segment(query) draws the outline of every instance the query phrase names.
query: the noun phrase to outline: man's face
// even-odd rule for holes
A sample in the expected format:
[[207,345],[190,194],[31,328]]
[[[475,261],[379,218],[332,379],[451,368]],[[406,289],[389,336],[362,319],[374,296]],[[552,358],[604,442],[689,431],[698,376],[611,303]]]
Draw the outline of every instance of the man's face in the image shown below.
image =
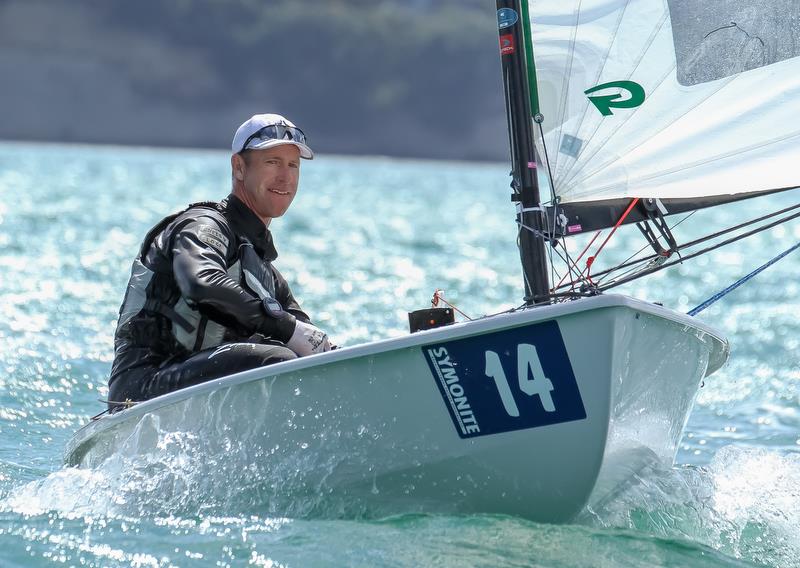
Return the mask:
[[300,150],[294,145],[287,144],[265,149],[247,151],[246,157],[242,156],[243,184],[246,203],[263,221],[282,216],[287,210],[295,196],[299,182]]

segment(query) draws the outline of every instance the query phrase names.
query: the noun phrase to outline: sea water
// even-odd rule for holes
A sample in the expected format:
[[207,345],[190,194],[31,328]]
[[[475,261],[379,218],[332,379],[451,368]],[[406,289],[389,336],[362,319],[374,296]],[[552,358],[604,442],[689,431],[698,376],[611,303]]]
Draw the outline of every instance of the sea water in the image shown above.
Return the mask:
[[[726,334],[732,346],[729,364],[704,381],[674,464],[654,464],[634,476],[613,498],[566,525],[547,525],[501,515],[403,515],[379,519],[276,515],[247,508],[206,506],[229,497],[204,493],[202,480],[225,474],[214,465],[166,451],[163,462],[127,469],[128,456],[120,456],[118,471],[63,468],[62,451],[71,435],[104,407],[115,322],[133,256],[146,230],[164,215],[196,201],[224,198],[230,185],[228,155],[222,152],[43,145],[1,144],[0,149],[0,566],[610,566],[800,566],[800,370],[796,355],[800,334],[800,253],[788,257],[697,316]],[[523,296],[507,165],[323,156],[303,164],[299,194],[288,214],[271,225],[280,256],[277,264],[307,312],[341,346],[406,334],[407,311],[428,306],[435,288],[471,317],[519,306]],[[788,224],[619,288],[623,292],[685,312],[800,239],[800,224]],[[675,230],[682,242],[794,202],[799,196],[789,194],[698,212]],[[620,261],[643,246],[642,237],[630,226],[613,237],[596,261],[597,268]]]

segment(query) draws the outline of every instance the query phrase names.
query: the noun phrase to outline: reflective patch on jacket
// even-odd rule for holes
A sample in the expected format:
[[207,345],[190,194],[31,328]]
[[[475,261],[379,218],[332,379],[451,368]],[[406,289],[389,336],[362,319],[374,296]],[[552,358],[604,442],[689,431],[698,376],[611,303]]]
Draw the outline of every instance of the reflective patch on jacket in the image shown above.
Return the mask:
[[[241,286],[262,300],[262,304],[270,304],[273,308],[267,310],[270,315],[277,316],[273,311],[275,307],[282,314],[282,307],[274,298],[275,286],[271,263],[262,260],[255,251],[251,243],[244,239],[237,251],[237,261],[226,270],[229,277]],[[174,310],[181,319],[189,323],[191,327],[185,326],[171,317],[173,334],[178,342],[189,351],[194,352],[216,346],[222,343],[229,330],[233,335],[235,332],[205,316],[182,296],[175,305]]]
[[218,252],[224,256],[228,248],[229,240],[222,232],[215,228],[207,225],[201,225],[198,232],[198,239],[205,244],[214,247]]
[[[214,321],[199,311],[196,304],[181,296],[172,306],[156,298],[148,298],[148,288],[157,276],[155,272],[146,266],[143,261],[149,247],[158,234],[170,223],[189,208],[164,219],[152,229],[145,238],[138,257],[134,260],[131,275],[120,312],[118,329],[127,323],[143,310],[159,313],[169,320],[172,335],[178,343],[191,353],[219,345],[225,341],[226,336],[238,337],[237,331]],[[241,241],[236,252],[236,260],[226,271],[227,275],[246,290],[261,300],[267,313],[274,317],[283,317],[286,313],[274,297],[276,293],[274,275],[270,262],[261,259],[250,242],[240,236]],[[199,240],[218,249],[223,256],[227,257],[229,238],[216,228],[204,225],[198,231]],[[202,214],[211,217],[217,217],[221,223],[227,223],[223,215],[215,210],[209,209]]]
[[285,313],[282,306],[275,298],[275,286],[271,263],[262,260],[255,251],[253,246],[245,240],[239,248],[239,258],[241,258],[244,287],[260,298],[267,314],[273,317],[283,317]]
[[152,278],[154,273],[143,264],[138,257],[133,263],[131,270],[131,276],[126,291],[120,311],[118,326],[123,326],[144,308],[147,298],[146,290]]

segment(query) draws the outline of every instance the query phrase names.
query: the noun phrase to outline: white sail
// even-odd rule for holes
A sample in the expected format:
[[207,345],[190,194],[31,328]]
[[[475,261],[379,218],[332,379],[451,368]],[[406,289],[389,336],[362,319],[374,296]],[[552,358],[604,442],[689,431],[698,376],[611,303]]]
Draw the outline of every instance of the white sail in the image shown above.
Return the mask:
[[[783,188],[800,185],[800,0],[531,0],[531,27],[545,142],[551,166],[556,194],[565,202],[631,197],[687,198]],[[586,94],[586,90],[621,80],[627,88],[608,87]],[[644,100],[637,104],[636,84],[644,90]],[[602,97],[622,95],[612,102]],[[619,102],[631,99],[629,108]]]

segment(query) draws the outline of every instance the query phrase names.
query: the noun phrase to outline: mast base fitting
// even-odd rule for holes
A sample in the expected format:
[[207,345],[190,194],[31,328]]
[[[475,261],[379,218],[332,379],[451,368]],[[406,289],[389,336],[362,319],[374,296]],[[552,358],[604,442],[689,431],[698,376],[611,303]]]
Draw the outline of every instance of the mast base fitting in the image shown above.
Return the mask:
[[596,285],[584,283],[580,286],[579,290],[582,294],[587,295],[594,296],[601,295],[601,292]]
[[410,332],[414,333],[418,331],[436,328],[452,324],[454,323],[454,313],[452,308],[430,308],[412,311],[408,313]]

